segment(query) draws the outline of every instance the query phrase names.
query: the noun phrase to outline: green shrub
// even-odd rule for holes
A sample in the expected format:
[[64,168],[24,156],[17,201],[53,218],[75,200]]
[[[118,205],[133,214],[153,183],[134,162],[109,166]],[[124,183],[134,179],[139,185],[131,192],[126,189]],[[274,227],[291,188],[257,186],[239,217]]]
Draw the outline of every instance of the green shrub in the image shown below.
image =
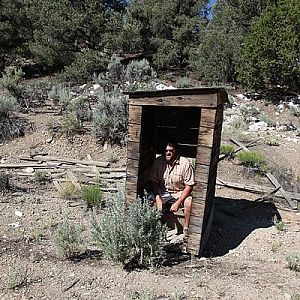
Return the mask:
[[48,174],[44,171],[37,170],[34,172],[33,181],[36,182],[41,183],[45,183],[50,180],[50,178]]
[[291,254],[286,257],[286,259],[288,263],[288,267],[292,270],[298,272],[300,272],[300,254]]
[[282,220],[277,218],[277,216],[274,216],[273,220],[272,220],[274,225],[278,231],[284,231],[285,229],[285,224]]
[[67,220],[64,220],[62,224],[60,224],[53,238],[53,240],[54,244],[61,255],[68,259],[73,258],[79,255],[83,250],[83,242],[81,236],[81,230],[74,225],[70,224]]
[[254,151],[243,151],[238,153],[237,157],[241,164],[242,164],[246,166],[256,168],[260,168],[264,166],[265,164],[265,160],[262,154],[259,153]]
[[131,62],[126,66],[125,75],[125,80],[131,82],[139,82],[143,81],[146,82],[151,80],[156,77],[156,73],[155,72],[152,68],[149,63],[146,59],[141,59],[143,60],[134,60]]
[[90,185],[82,188],[82,196],[87,205],[88,210],[89,209],[93,209],[93,207],[99,207],[100,204],[102,200],[102,192],[99,187],[100,186],[94,185]]
[[273,135],[270,135],[264,138],[264,142],[266,145],[273,146],[278,146],[280,145],[278,137],[277,137]]
[[98,103],[96,108],[93,114],[93,130],[95,135],[101,143],[117,144],[122,145],[125,143],[125,139],[127,132],[127,96],[117,92],[111,92],[98,97]]
[[154,208],[149,206],[148,202],[143,202],[139,199],[133,203],[125,210],[124,197],[120,192],[113,200],[111,204],[106,208],[99,223],[97,223],[95,219],[93,223],[95,240],[98,242],[105,256],[116,262],[124,264],[135,261],[140,265],[145,264],[147,265],[152,263],[154,258],[160,254],[162,248],[162,244],[165,238],[166,228],[160,223],[160,212]]
[[17,100],[17,99],[8,93],[6,92],[1,93],[1,90],[0,93],[0,118],[4,118],[2,117],[8,118],[10,113],[16,110]]
[[134,291],[130,294],[130,300],[153,300],[157,299],[158,296],[153,292],[155,291],[149,290],[136,291],[138,290]]
[[276,121],[267,115],[265,114],[260,114],[259,119],[261,120],[259,121],[265,122],[268,126],[275,127],[276,125]]
[[90,49],[85,50],[85,51],[78,53],[73,63],[64,69],[64,73],[60,75],[60,80],[66,80],[78,83],[84,83],[88,81],[92,80],[94,73],[99,73],[105,70],[108,63],[108,58],[104,54],[104,52],[102,52]]
[[224,155],[230,156],[232,155],[234,150],[234,146],[230,144],[221,144],[220,149],[220,153],[222,154],[226,154]]
[[0,80],[0,88],[8,90],[10,94],[18,100],[20,100],[21,97],[23,92],[23,88],[20,84],[21,79],[24,74],[22,70],[14,67],[6,67],[4,71]]
[[24,119],[16,117],[10,117],[0,117],[0,141],[3,141],[22,136],[24,135],[25,131],[28,127],[28,125]]
[[193,86],[193,85],[189,77],[181,77],[176,81],[175,86],[178,88],[188,88]]
[[17,259],[13,264],[9,265],[7,274],[6,275],[6,285],[8,289],[13,290],[21,287],[25,285],[27,281],[28,277],[27,275],[28,271],[26,267],[20,260],[21,259]]
[[48,93],[48,97],[53,100],[54,103],[59,105],[61,107],[61,111],[65,111],[70,103],[73,97],[71,89],[63,84],[57,84],[59,85],[54,85]]
[[71,114],[67,114],[64,119],[60,129],[60,132],[68,138],[70,138],[74,137],[74,135],[81,132],[82,128],[82,126],[75,115],[70,113]]
[[81,95],[70,100],[67,107],[68,111],[75,115],[79,123],[81,123],[84,121],[90,121],[92,117],[91,104],[90,106],[89,98],[86,96]]

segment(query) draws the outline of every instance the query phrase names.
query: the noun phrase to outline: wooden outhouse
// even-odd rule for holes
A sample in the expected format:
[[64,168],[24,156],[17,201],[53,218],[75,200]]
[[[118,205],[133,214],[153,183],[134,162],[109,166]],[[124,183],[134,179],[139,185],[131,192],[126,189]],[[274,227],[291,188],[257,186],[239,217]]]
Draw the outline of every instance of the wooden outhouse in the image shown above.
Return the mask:
[[181,155],[195,160],[195,179],[197,183],[192,192],[193,200],[187,250],[197,255],[201,255],[210,233],[213,215],[215,187],[223,116],[223,107],[227,100],[227,92],[222,88],[195,88],[191,89],[174,89],[158,91],[146,91],[129,93],[129,114],[126,183],[126,190],[127,202],[135,201],[139,195],[143,195],[149,171],[154,160],[157,155],[163,153],[164,142],[169,139],[176,140],[179,145]]

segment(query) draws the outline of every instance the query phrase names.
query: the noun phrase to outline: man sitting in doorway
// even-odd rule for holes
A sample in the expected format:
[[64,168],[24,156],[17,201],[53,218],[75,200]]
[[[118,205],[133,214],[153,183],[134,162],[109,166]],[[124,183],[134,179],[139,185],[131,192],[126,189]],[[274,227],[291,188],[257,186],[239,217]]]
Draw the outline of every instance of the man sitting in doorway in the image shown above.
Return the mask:
[[184,207],[184,225],[183,227],[185,236],[187,236],[190,219],[192,200],[191,193],[195,184],[194,177],[194,170],[187,158],[182,157],[178,153],[178,145],[174,142],[167,142],[166,145],[164,154],[156,158],[153,164],[150,174],[150,179],[151,189],[154,194],[157,209],[161,210],[166,203],[170,203],[171,205],[170,211],[174,213],[178,211],[180,207]]

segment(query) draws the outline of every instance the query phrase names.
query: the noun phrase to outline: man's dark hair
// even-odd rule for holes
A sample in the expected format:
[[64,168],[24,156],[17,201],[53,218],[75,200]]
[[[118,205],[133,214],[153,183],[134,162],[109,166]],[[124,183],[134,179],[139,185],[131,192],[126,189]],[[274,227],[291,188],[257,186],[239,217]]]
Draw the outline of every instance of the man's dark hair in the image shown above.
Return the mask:
[[178,143],[175,141],[171,140],[167,140],[165,144],[165,148],[168,146],[170,146],[177,150],[178,150]]

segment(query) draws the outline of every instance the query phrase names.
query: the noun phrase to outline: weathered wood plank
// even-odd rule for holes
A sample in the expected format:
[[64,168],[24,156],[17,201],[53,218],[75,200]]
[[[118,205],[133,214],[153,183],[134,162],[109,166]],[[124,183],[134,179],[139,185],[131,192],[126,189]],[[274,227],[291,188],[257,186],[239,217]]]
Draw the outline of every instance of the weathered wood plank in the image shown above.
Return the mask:
[[199,145],[197,148],[196,163],[208,165],[210,165],[211,156],[212,152],[212,147],[208,147],[203,145]]
[[200,189],[198,190],[193,192],[193,195],[195,199],[196,202],[197,200],[198,199],[206,199],[207,195],[207,189]]
[[128,122],[134,124],[141,124],[142,112],[142,107],[140,106],[133,106],[129,105],[128,118]]
[[197,233],[195,233],[192,231],[190,231],[189,234],[188,238],[187,247],[188,251],[192,253],[192,252],[196,255],[198,255],[200,248],[201,234]]
[[139,161],[137,160],[132,159],[128,158],[127,160],[127,164],[126,173],[128,176],[132,176],[134,177],[135,175],[137,179],[138,177],[138,173]]
[[140,144],[139,142],[129,141],[127,143],[127,157],[131,159],[135,159],[138,160],[140,155]]
[[[269,193],[273,191],[273,188],[271,187],[262,186],[245,184],[230,182],[225,181],[218,178],[216,184],[220,186],[224,186],[230,188],[240,190],[242,190],[255,193]],[[296,193],[285,191],[292,199],[300,202],[300,193]],[[284,196],[279,191],[275,193],[275,196],[280,198],[284,198]]]
[[266,176],[276,188],[279,188],[279,190],[286,200],[291,207],[293,209],[297,209],[297,202],[292,200],[290,196],[282,187],[277,180],[271,173],[267,173]]
[[174,96],[156,97],[146,98],[148,97],[133,99],[129,99],[129,105],[139,105],[143,106],[144,105],[159,106],[192,107],[203,107],[208,108],[217,107],[218,103],[217,94],[203,94],[201,95],[188,95]]
[[214,109],[208,109],[202,108],[201,110],[200,123],[200,127],[202,127],[215,128],[216,112],[216,110]]
[[196,172],[200,172],[202,173],[209,174],[210,168],[210,166],[208,165],[201,164],[197,162],[196,163],[195,168]]
[[[34,155],[33,157],[32,155],[32,160],[44,162],[54,162],[70,164],[79,164],[93,166],[93,165],[99,167],[107,167],[109,166],[109,162],[99,161],[83,160],[68,158],[59,158],[50,156],[38,155]],[[23,159],[22,156],[21,159]],[[1,163],[0,165],[1,167]]]
[[204,127],[200,127],[198,140],[198,144],[200,145],[204,145],[210,147],[212,147],[213,143],[214,133],[214,129],[212,128]]
[[128,126],[128,140],[130,141],[134,141],[139,142],[140,140],[141,129],[141,125],[137,124],[129,123]]

